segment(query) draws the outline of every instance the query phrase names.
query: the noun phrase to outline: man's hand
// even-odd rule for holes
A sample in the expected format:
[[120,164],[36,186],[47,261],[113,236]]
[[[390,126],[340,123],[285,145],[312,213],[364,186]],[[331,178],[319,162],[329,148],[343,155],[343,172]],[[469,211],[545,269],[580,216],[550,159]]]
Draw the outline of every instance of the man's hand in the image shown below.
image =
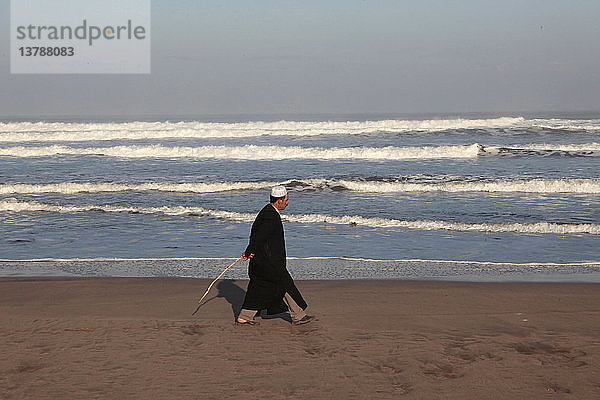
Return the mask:
[[247,260],[253,258],[255,254],[253,253],[252,253],[247,256],[246,255],[244,251],[241,256],[242,260],[246,261]]

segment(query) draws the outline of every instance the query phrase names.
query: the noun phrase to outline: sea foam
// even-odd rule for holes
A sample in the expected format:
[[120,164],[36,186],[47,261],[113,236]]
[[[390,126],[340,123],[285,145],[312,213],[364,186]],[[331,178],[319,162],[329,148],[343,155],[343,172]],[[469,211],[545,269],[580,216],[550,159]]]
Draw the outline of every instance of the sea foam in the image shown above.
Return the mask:
[[61,145],[39,146],[17,146],[0,148],[0,156],[13,157],[45,157],[67,155],[96,156],[128,158],[183,158],[249,160],[273,160],[318,159],[322,160],[353,159],[383,161],[413,159],[429,159],[490,157],[505,156],[546,156],[556,154],[563,156],[598,156],[600,152],[600,143],[593,142],[586,144],[558,145],[542,144],[532,144],[521,146],[505,146],[485,145],[477,143],[461,145],[399,147],[395,146],[373,147],[336,147],[266,146],[251,145],[237,146],[201,146],[195,147],[185,146],[141,145],[81,148]]
[[266,135],[289,136],[348,135],[380,133],[431,132],[465,129],[492,129],[516,127],[525,124],[525,119],[521,117],[504,117],[488,119],[393,120],[365,121],[292,121],[224,123],[191,121],[183,122],[171,122],[79,123],[45,122],[14,122],[0,123],[0,142],[53,141],[77,141],[131,139],[193,138],[235,138],[254,137]]
[[472,130],[480,130],[494,135],[513,134],[525,131],[547,130],[552,131],[568,131],[592,133],[600,131],[600,120],[596,119],[577,120],[573,119],[528,119],[521,117],[503,117],[486,119],[466,119],[462,118],[418,120],[397,120],[393,119],[366,121],[306,121],[244,122],[232,123],[191,121],[173,122],[97,122],[75,123],[53,122],[10,122],[0,123],[0,142],[24,142],[95,141],[125,139],[131,140],[175,138],[236,138],[255,137],[267,135],[274,136],[360,135],[388,133],[429,133]]
[[[349,227],[361,226],[382,229],[396,228],[420,230],[443,230],[456,231],[503,232],[534,234],[585,234],[600,235],[600,225],[587,223],[579,224],[562,224],[550,222],[524,223],[497,223],[493,224],[477,223],[465,223],[450,221],[428,220],[405,220],[357,216],[339,216],[324,214],[283,214],[282,220],[293,223],[310,224],[322,224],[345,225]],[[50,204],[34,201],[22,201],[14,199],[0,200],[0,212],[22,213],[27,212],[45,212],[68,213],[93,212],[149,214],[203,216],[223,219],[234,222],[249,223],[253,221],[256,214],[210,209],[199,207],[167,207],[136,207],[105,205],[62,205]]]
[[0,156],[23,157],[43,157],[63,155],[79,155],[104,156],[126,158],[189,158],[212,159],[257,160],[321,159],[323,160],[344,159],[385,160],[420,159],[457,158],[469,158],[476,157],[480,150],[480,144],[470,145],[410,147],[362,147],[332,148],[285,146],[260,146],[254,145],[234,146],[169,147],[160,145],[142,146],[122,146],[83,148],[56,145],[37,147],[20,146],[0,148]]
[[465,192],[500,193],[539,193],[548,194],[559,193],[596,194],[600,193],[600,179],[541,179],[519,180],[493,180],[469,182],[467,177],[428,177],[429,181],[437,179],[437,183],[410,183],[424,178],[417,177],[386,178],[324,179],[320,178],[306,179],[294,179],[283,181],[239,182],[199,182],[177,183],[166,182],[122,183],[101,182],[97,183],[84,183],[66,182],[51,184],[0,184],[0,195],[56,193],[66,194],[140,191],[152,191],[172,193],[215,193],[231,191],[243,191],[262,190],[278,185],[284,185],[299,191],[311,190],[318,191],[328,190],[379,193],[442,192],[460,193]]
[[0,184],[0,195],[15,194],[30,194],[53,193],[69,194],[82,193],[120,192],[131,191],[152,191],[182,193],[215,193],[228,191],[251,190],[257,190],[274,186],[278,184],[277,182],[219,182],[197,183],[180,183],[156,182],[135,184],[113,183],[80,183],[65,182],[53,184]]

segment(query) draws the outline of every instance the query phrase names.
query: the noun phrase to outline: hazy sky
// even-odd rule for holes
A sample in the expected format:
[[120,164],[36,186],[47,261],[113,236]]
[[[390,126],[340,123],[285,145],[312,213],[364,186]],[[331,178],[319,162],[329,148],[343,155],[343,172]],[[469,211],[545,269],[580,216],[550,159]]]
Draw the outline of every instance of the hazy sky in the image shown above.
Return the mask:
[[0,0],[0,116],[37,115],[177,115],[293,113],[396,113],[435,112],[600,111],[600,1],[525,0],[413,1],[354,0],[318,1],[243,1],[153,0],[152,5],[152,72],[148,75],[10,75],[9,45],[10,1]]

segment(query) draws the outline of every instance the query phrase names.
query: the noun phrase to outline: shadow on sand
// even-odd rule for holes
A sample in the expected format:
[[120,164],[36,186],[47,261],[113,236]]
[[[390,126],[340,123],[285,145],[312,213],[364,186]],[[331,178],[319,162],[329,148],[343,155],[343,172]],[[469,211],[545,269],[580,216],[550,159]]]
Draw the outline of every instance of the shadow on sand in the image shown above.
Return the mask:
[[[214,297],[218,298],[221,297],[225,299],[231,306],[234,318],[237,318],[241,310],[244,300],[246,292],[242,288],[237,285],[235,280],[222,280],[217,284],[218,294]],[[266,310],[262,310],[257,316],[259,316],[263,319],[272,319],[281,318],[288,322],[291,322],[291,318],[287,312],[278,314],[270,315],[266,314]]]
[[224,298],[231,306],[234,317],[238,316],[241,310],[244,300],[246,292],[242,288],[235,284],[236,280],[222,280],[217,284],[218,294],[215,296],[218,298]]

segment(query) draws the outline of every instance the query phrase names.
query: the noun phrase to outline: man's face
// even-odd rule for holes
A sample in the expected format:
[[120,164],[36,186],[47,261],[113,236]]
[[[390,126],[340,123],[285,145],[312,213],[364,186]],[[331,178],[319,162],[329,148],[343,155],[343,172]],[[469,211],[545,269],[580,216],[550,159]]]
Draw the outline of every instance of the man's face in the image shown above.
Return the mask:
[[281,211],[285,209],[287,207],[289,198],[289,194],[285,194],[287,195],[282,199],[277,200],[274,204],[277,209]]

